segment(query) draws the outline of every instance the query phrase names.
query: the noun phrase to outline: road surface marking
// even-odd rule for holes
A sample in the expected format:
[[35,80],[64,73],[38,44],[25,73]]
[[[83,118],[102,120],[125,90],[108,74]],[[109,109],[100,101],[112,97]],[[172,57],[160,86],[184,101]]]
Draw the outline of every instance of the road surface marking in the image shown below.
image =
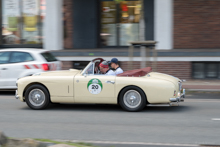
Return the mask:
[[212,118],[212,120],[216,121],[220,121],[220,118]]
[[64,142],[66,141],[75,143],[80,142],[88,143],[97,144],[116,144],[131,145],[155,145],[170,146],[198,146],[200,145],[190,144],[180,144],[164,143],[154,143],[138,142],[125,142],[109,141],[93,141],[77,140],[56,140],[59,141],[64,141]]

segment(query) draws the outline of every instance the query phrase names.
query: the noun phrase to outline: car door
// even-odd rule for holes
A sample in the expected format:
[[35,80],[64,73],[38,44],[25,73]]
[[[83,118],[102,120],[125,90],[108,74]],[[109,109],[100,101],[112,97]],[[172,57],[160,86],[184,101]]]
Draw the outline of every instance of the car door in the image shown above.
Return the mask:
[[29,75],[25,75],[25,72],[30,69],[26,69],[25,66],[25,65],[30,62],[34,60],[34,59],[29,53],[25,52],[21,52],[15,51],[17,52],[12,52],[10,58],[9,63],[11,64],[8,67],[8,73],[9,71],[8,77],[8,81],[7,85],[10,87],[16,87],[16,83],[17,79],[23,76],[27,76]]
[[9,64],[8,64],[11,52],[0,52],[0,88],[8,88],[6,87],[8,80],[8,75],[9,73],[8,68]]
[[[94,75],[94,73],[95,72],[91,73],[87,72],[89,73],[80,73],[75,76],[74,81],[74,98],[76,103],[108,103],[112,104],[117,103],[117,98],[115,98],[115,80],[116,76],[96,75]],[[91,65],[90,70],[91,71],[94,71],[94,69],[93,65]]]

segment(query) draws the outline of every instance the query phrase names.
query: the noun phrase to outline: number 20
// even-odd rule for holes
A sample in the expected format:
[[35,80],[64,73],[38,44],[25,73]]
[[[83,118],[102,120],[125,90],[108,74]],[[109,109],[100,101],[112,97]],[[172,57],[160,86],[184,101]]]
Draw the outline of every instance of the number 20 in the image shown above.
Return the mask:
[[92,89],[98,89],[98,85],[92,85]]

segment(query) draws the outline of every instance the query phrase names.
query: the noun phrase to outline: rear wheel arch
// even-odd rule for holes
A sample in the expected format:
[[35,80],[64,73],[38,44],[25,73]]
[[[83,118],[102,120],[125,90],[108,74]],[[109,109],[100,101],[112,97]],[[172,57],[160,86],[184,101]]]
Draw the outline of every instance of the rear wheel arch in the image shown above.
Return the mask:
[[148,102],[146,93],[143,91],[143,89],[135,85],[129,85],[124,87],[120,90],[120,91],[117,96],[117,104],[119,104],[119,98],[122,92],[125,88],[130,88],[135,87],[142,91],[144,94],[148,105],[150,103]]

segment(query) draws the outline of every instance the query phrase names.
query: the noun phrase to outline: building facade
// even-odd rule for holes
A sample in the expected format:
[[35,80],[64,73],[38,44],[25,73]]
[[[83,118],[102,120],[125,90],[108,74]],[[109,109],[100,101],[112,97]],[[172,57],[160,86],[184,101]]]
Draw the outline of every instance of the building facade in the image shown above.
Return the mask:
[[[220,79],[220,45],[219,41],[220,31],[220,1],[218,0],[123,0],[30,0],[0,0],[2,6],[1,15],[2,31],[1,29],[2,36],[0,40],[0,48],[13,47],[19,47],[42,48],[49,50],[57,50],[54,54],[64,62],[64,68],[69,68],[74,67],[79,64],[83,64],[93,58],[102,56],[107,59],[113,56],[115,56],[121,59],[121,65],[126,71],[129,59],[126,54],[130,41],[154,40],[158,42],[156,46],[158,53],[157,61],[158,65],[157,71],[166,73],[186,79]],[[140,53],[134,58],[135,68],[141,68],[141,51],[136,51]],[[119,50],[125,53],[118,53]]]

